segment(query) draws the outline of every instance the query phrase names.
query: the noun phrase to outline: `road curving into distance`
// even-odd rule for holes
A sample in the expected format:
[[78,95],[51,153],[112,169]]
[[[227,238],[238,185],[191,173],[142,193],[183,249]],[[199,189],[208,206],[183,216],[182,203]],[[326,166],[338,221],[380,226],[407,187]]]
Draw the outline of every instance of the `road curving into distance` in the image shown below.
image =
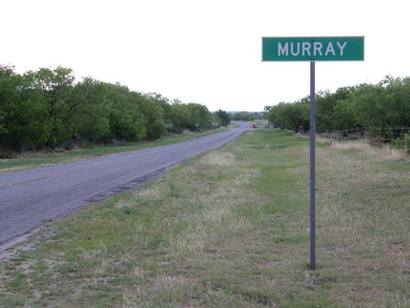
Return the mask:
[[4,247],[41,226],[44,222],[65,216],[89,202],[102,200],[107,197],[135,186],[157,176],[168,168],[192,157],[217,148],[238,138],[248,127],[248,123],[239,123],[238,126],[227,131],[193,139],[179,143],[139,150],[106,155],[100,157],[27,170],[15,171],[0,173],[0,248]]

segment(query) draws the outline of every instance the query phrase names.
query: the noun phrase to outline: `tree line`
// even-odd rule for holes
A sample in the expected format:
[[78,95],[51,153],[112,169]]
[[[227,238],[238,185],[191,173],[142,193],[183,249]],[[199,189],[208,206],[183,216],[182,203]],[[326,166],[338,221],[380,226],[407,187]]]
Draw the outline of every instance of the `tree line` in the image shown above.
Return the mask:
[[[376,84],[365,84],[339,88],[334,92],[327,91],[319,92],[316,97],[317,131],[322,132],[340,131],[345,134],[353,131],[368,135],[374,139],[382,139],[387,142],[393,141],[399,138],[403,139],[410,126],[410,77],[404,78],[395,78],[388,76]],[[268,118],[273,126],[297,131],[302,130],[309,131],[309,96],[294,102],[282,102],[276,105],[264,107]]]
[[90,143],[107,143],[115,140],[128,141],[153,140],[159,138],[168,132],[179,133],[187,129],[192,131],[215,128],[228,125],[230,121],[229,115],[222,109],[212,114],[204,105],[193,103],[187,104],[175,99],[171,100],[157,93],[146,94],[133,91],[124,85],[104,82],[87,77],[76,83],[72,70],[68,68],[58,67],[54,69],[42,68],[22,74],[16,73],[14,68],[9,66],[0,66],[0,151],[11,151],[34,150],[59,147],[70,148],[75,144]]
[[245,111],[242,111],[238,112],[233,112],[232,115],[232,119],[238,121],[255,121],[255,120],[263,118],[263,113],[259,112],[251,112]]

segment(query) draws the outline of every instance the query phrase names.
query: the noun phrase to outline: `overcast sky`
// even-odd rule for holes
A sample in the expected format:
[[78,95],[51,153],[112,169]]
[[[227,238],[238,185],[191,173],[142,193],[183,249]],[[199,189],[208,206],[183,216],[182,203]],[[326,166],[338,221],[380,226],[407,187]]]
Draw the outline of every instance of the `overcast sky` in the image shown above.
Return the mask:
[[261,36],[365,36],[365,62],[319,62],[316,66],[316,82],[318,91],[366,82],[379,82],[385,75],[410,76],[410,0],[366,1],[362,0],[322,1],[202,0],[129,0],[96,1],[54,0],[0,0],[0,27],[1,31],[0,64],[15,65],[17,72],[60,65],[72,68],[77,79],[86,76],[109,82],[119,82],[141,92],[158,92],[170,98],[178,98],[185,102],[197,102],[207,105],[209,109],[240,110],[257,111],[281,101],[291,101],[307,95],[309,91],[309,66],[308,62],[290,63],[261,62]]

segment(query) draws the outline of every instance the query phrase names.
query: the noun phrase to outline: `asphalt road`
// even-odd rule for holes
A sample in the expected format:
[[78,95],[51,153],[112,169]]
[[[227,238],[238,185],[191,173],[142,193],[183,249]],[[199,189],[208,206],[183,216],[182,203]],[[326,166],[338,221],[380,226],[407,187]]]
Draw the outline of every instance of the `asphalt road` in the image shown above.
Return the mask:
[[90,159],[27,170],[0,173],[0,248],[39,227],[45,222],[67,215],[90,201],[97,201],[134,186],[158,175],[167,168],[199,154],[215,149],[238,138],[247,128],[248,124],[242,124],[227,131],[174,144],[140,150],[117,153]]

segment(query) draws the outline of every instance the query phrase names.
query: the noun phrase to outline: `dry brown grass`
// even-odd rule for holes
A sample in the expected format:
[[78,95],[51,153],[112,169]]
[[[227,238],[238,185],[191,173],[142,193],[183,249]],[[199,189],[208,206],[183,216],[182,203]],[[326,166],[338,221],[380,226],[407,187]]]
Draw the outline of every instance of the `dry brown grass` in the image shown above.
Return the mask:
[[[340,142],[334,141],[330,142],[332,147],[336,149],[345,150],[357,150],[369,156],[373,157],[377,157],[383,160],[404,160],[408,158],[405,152],[401,150],[393,148],[389,144],[383,145],[370,145],[367,140],[359,140],[355,141],[338,141]],[[323,140],[323,138],[318,141]]]
[[[410,239],[408,235],[410,231],[409,215],[410,209],[410,172],[401,172],[382,163],[397,159],[396,155],[385,155],[367,145],[359,143],[335,144],[332,148],[321,147],[318,151],[318,214],[320,255],[325,269],[342,283],[336,283],[340,293],[335,295],[339,302],[348,306],[354,303],[366,306],[380,306],[396,304],[407,305],[409,294],[403,295],[404,288],[410,288],[410,278],[406,260],[410,260]],[[392,247],[400,250],[400,258],[392,257]],[[339,149],[353,149],[358,151],[349,156]]]

